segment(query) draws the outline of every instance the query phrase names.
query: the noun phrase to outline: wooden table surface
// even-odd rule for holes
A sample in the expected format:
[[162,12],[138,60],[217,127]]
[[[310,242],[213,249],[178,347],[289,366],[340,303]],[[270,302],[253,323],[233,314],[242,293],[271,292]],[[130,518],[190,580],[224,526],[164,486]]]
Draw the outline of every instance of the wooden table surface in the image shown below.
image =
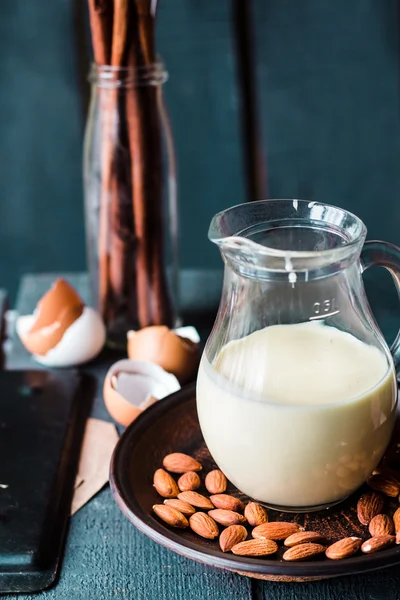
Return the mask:
[[[400,566],[362,575],[309,583],[275,583],[259,581],[204,566],[181,557],[151,541],[133,527],[122,515],[112,499],[110,491],[108,486],[71,518],[64,559],[59,580],[52,588],[34,596],[39,600],[110,600],[114,599],[151,600],[296,600],[308,599],[339,600],[400,600]],[[20,314],[30,314],[37,301],[49,286],[52,276],[28,277],[23,279],[16,307]],[[110,357],[103,357],[87,370],[96,376],[99,384],[93,409],[92,416],[102,419],[111,420],[104,406],[102,395],[102,381],[110,363]],[[7,344],[7,369],[36,367],[17,339],[13,338]],[[82,275],[68,277],[84,298],[88,296],[87,279]],[[6,595],[4,599],[16,597]],[[27,599],[32,596],[22,595]]]

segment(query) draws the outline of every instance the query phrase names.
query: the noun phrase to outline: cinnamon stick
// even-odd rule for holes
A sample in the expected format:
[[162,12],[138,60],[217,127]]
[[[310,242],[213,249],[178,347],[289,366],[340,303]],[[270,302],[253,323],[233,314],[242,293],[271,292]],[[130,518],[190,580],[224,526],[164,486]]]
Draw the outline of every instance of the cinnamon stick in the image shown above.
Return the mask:
[[101,174],[102,178],[100,204],[99,225],[99,305],[99,309],[106,322],[110,303],[110,223],[111,217],[110,208],[112,192],[111,184],[112,166],[112,154],[113,150],[112,133],[115,128],[115,115],[113,110],[110,110],[110,100],[109,95],[111,91],[103,89],[99,96],[101,106],[100,113],[103,118],[101,125],[102,130],[101,161]]
[[114,0],[114,11],[113,28],[112,39],[111,62],[113,66],[121,67],[123,64],[123,60],[127,50],[127,39],[129,7],[129,0]]
[[[119,116],[119,120],[112,150],[114,163],[111,174],[110,217],[111,221],[110,236],[110,266],[109,273],[112,296],[112,317],[114,322],[124,316],[128,326],[135,326],[134,319],[136,311],[135,290],[131,282],[130,272],[134,266],[134,260],[132,244],[133,224],[133,213],[127,209],[128,195],[126,175],[118,165],[127,159],[119,149],[123,146],[121,142],[122,136],[124,103],[119,102],[127,94],[123,84],[121,88],[109,89],[110,101],[109,111],[115,111]],[[129,0],[114,0],[114,12],[111,57],[111,63],[113,67],[123,68],[127,53],[127,45],[129,6]],[[117,78],[124,79],[124,75],[117,73]]]
[[[102,316],[106,314],[109,291],[108,281],[109,265],[108,234],[108,189],[109,175],[107,167],[108,161],[108,149],[102,151],[101,163],[102,161],[102,189],[100,203],[99,228],[99,248],[98,252],[99,256],[99,306]],[[111,52],[112,12],[112,0],[89,0],[89,12],[93,46],[95,61],[98,64],[108,64],[110,58]],[[104,98],[99,94],[100,110],[101,115],[106,108]]]
[[[145,160],[144,146],[145,142],[143,133],[141,105],[139,95],[134,88],[127,91],[126,104],[131,161],[132,190],[135,231],[137,245],[136,258],[136,278],[138,313],[139,326],[144,327],[151,324],[152,320],[151,316],[148,290],[149,288],[148,275],[150,271],[150,266],[148,262],[148,257],[146,237],[146,195],[144,187],[145,175]],[[128,66],[135,68],[136,63],[134,53],[130,52]]]
[[95,62],[98,64],[109,64],[111,48],[112,20],[112,0],[88,0],[89,6],[89,13]]
[[[147,86],[132,90],[127,106],[127,112],[131,124],[129,128],[132,159],[132,171],[133,197],[136,233],[138,240],[138,263],[137,276],[139,316],[141,326],[164,323],[171,324],[171,309],[163,265],[163,218],[162,195],[162,165],[160,124],[157,103],[157,86]],[[133,46],[130,55],[130,64],[137,69],[150,67],[155,61],[154,34],[154,21],[148,0],[135,0],[136,14],[132,22],[135,28],[134,37],[138,46]]]

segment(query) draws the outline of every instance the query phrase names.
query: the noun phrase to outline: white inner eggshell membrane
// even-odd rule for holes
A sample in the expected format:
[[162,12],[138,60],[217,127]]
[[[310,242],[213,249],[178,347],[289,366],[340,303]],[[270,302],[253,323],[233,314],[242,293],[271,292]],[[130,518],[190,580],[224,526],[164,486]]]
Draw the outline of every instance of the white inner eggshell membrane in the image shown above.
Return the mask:
[[120,395],[131,404],[138,407],[142,406],[151,397],[160,399],[180,389],[180,384],[175,376],[165,371],[159,365],[150,362],[127,359],[123,359],[114,364],[110,369],[107,377],[111,377],[111,384]]
[[119,373],[116,379],[116,390],[134,406],[139,406],[145,402],[150,396],[160,399],[169,393],[168,387],[164,384],[151,378],[147,375],[143,374]]
[[29,315],[19,316],[16,321],[16,330],[20,338],[21,338],[27,334],[33,325],[35,321],[35,313],[31,314],[33,315]]
[[200,338],[199,334],[197,330],[194,326],[186,326],[175,329],[174,332],[181,337],[186,338],[190,340],[195,343],[199,343],[200,342]]
[[104,345],[106,337],[105,326],[98,312],[90,307],[85,307],[80,317],[73,322],[65,332],[60,342],[44,355],[34,355],[35,360],[44,365],[52,367],[67,367],[84,363],[94,358],[101,350]]

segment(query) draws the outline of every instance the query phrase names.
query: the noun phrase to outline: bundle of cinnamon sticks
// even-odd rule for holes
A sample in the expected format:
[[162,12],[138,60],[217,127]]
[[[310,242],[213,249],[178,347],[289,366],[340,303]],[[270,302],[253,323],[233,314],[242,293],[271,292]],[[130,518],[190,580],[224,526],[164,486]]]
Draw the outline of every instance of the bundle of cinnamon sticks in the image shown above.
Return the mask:
[[115,79],[122,72],[120,85],[109,85],[99,88],[99,112],[102,120],[101,143],[101,188],[98,249],[99,263],[99,307],[106,323],[126,323],[125,329],[160,324],[173,325],[173,312],[167,284],[163,258],[164,230],[162,194],[163,190],[161,127],[159,110],[160,92],[159,85],[143,85],[143,74],[150,73],[156,61],[154,34],[155,18],[155,0],[88,0],[95,62],[101,70],[101,65],[110,65],[110,73]]

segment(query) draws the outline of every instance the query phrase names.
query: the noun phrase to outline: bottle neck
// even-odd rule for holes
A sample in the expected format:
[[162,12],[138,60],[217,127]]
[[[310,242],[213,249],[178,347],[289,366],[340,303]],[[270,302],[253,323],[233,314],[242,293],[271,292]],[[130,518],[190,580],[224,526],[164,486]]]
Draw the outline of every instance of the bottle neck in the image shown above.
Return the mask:
[[135,67],[117,67],[109,65],[101,65],[96,63],[92,63],[88,78],[90,82],[98,87],[108,89],[122,89],[151,86],[159,86],[164,84],[168,78],[168,74],[162,61],[160,60],[145,66]]

